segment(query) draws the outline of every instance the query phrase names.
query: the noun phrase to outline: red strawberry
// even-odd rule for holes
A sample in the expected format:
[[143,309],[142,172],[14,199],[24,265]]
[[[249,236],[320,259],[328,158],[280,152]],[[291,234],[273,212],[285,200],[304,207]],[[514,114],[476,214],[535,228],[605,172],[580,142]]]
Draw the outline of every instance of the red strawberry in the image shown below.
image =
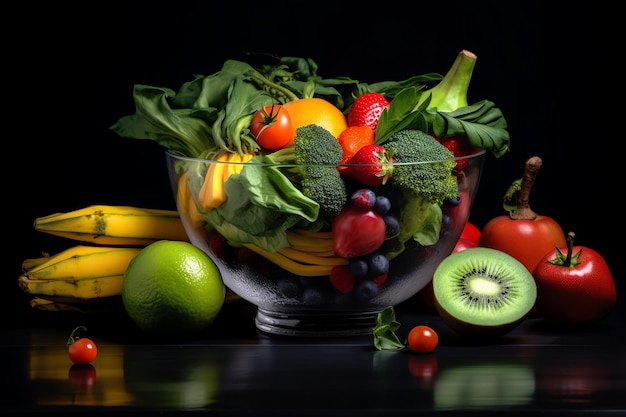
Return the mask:
[[[452,137],[448,138],[437,138],[438,141],[454,154],[455,157],[466,156],[474,153],[478,150],[471,145],[466,137]],[[456,169],[460,170],[464,169],[467,165],[468,161],[467,159],[458,159],[457,162]]]
[[389,107],[390,103],[382,94],[375,92],[370,92],[357,97],[353,103],[348,116],[348,126],[361,126],[366,125],[375,130],[383,110]]
[[379,248],[384,242],[386,238],[386,232],[384,219],[378,214],[371,210],[366,212],[352,206],[348,206],[343,208],[339,215],[335,217],[332,224],[333,242],[333,248],[336,254],[341,257],[348,258],[362,256],[373,252]]
[[355,154],[348,162],[349,165],[344,167],[340,172],[344,175],[349,177],[367,186],[375,187],[383,185],[391,178],[393,167],[391,164],[393,162],[392,153],[381,145],[366,145],[359,149]]
[[332,286],[342,293],[345,294],[349,293],[354,288],[355,280],[354,276],[350,270],[349,266],[343,265],[339,265],[332,268],[329,278]]

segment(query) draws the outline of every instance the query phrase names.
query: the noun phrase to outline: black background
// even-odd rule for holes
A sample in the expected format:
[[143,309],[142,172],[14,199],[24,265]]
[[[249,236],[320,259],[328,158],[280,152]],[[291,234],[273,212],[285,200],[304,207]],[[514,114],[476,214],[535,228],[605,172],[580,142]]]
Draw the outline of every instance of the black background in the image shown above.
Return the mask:
[[502,110],[509,124],[511,151],[500,159],[488,155],[471,221],[481,228],[489,218],[504,214],[501,200],[509,184],[522,175],[524,163],[529,156],[538,155],[544,160],[531,195],[532,209],[557,220],[565,231],[575,230],[578,244],[598,250],[612,266],[618,264],[621,249],[612,243],[620,238],[622,179],[618,170],[620,127],[609,116],[608,54],[602,33],[609,25],[598,13],[612,14],[597,3],[578,8],[548,10],[547,2],[403,2],[395,0],[350,2],[332,1],[282,2],[265,0],[256,2],[179,1],[175,2],[88,2],[89,6],[61,6],[55,2],[26,7],[5,17],[17,29],[5,38],[5,109],[5,172],[4,221],[9,234],[4,243],[8,256],[2,290],[9,307],[19,315],[3,315],[3,321],[29,316],[28,298],[16,285],[23,259],[57,251],[75,243],[34,232],[31,225],[35,217],[77,209],[94,204],[132,205],[156,208],[176,208],[167,179],[163,151],[154,142],[120,138],[108,129],[119,117],[133,113],[132,88],[135,83],[176,88],[196,75],[217,72],[225,59],[245,59],[245,51],[314,58],[323,77],[346,75],[364,82],[401,79],[428,72],[445,73],[461,49],[471,50],[478,58],[469,92],[470,103],[489,98]]

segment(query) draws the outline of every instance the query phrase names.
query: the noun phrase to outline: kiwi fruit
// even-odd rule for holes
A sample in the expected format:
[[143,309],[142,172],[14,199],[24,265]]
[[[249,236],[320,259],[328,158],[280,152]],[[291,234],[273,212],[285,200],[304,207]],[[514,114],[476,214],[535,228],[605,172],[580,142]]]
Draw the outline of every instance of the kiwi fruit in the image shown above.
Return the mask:
[[436,310],[446,325],[460,335],[502,336],[512,330],[524,319],[534,306],[537,296],[537,288],[533,276],[522,263],[510,255],[499,250],[483,247],[475,247],[453,253],[444,259],[435,270],[432,281]]

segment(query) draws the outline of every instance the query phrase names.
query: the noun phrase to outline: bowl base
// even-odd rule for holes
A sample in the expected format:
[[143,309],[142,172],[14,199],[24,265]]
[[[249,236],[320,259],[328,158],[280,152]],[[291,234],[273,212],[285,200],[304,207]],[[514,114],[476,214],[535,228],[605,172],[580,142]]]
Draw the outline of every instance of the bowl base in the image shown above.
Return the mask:
[[350,313],[343,312],[307,313],[290,313],[270,311],[258,307],[255,322],[257,329],[270,334],[304,337],[337,337],[370,335],[376,324],[376,319],[379,311],[356,312]]

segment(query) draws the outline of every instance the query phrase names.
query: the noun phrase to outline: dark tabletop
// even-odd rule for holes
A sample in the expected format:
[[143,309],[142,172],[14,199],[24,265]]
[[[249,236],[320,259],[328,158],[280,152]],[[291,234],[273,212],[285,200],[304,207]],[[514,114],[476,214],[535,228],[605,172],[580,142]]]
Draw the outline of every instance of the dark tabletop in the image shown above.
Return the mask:
[[[431,354],[418,354],[407,351],[377,351],[370,335],[344,338],[298,338],[265,334],[254,326],[255,307],[242,300],[227,304],[211,327],[201,333],[185,337],[165,337],[149,336],[135,329],[123,312],[100,315],[81,315],[44,312],[33,315],[37,323],[0,330],[0,352],[4,362],[1,412],[22,415],[34,413],[67,415],[87,412],[91,415],[171,415],[175,414],[305,416],[331,415],[358,416],[385,415],[502,415],[506,413],[514,415],[626,415],[626,330],[624,305],[619,297],[617,308],[601,323],[592,327],[567,329],[548,325],[540,317],[531,315],[519,327],[499,340],[473,341],[454,335],[436,314],[412,299],[395,308],[401,326],[397,333],[402,340],[414,324],[428,324],[440,334],[440,345]],[[75,369],[68,359],[65,344],[71,329],[77,325],[84,325],[100,350],[91,367]]]

